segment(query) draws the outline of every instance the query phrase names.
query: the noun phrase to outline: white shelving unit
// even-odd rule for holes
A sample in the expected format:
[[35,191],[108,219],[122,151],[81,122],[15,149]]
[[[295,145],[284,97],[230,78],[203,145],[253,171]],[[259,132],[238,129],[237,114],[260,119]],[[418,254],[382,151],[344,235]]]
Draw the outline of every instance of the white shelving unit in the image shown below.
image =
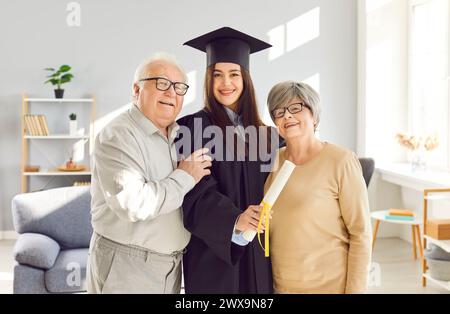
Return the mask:
[[[61,99],[49,98],[29,98],[24,94],[22,97],[22,114],[21,118],[22,126],[22,149],[21,172],[21,189],[22,193],[28,192],[30,183],[29,181],[31,177],[59,177],[82,176],[90,176],[91,174],[90,170],[88,169],[81,171],[72,171],[74,172],[60,171],[57,168],[65,161],[61,161],[61,164],[57,165],[51,165],[47,171],[31,172],[25,172],[25,169],[29,162],[30,146],[30,141],[39,140],[75,141],[84,140],[89,143],[90,149],[92,151],[94,135],[94,127],[96,111],[96,102],[94,97],[90,98],[65,98]],[[37,136],[27,135],[23,117],[27,114],[30,114],[30,104],[39,103],[43,105],[60,105],[62,104],[67,105],[84,103],[91,106],[88,135],[51,134],[47,136]]]
[[450,253],[450,240],[438,240],[431,237],[427,235],[423,236],[431,243],[436,245],[446,251]]
[[[423,237],[430,242],[438,246],[444,250],[450,253],[450,240],[438,240],[426,235]],[[423,277],[427,279],[431,282],[448,290],[450,290],[450,281],[446,281],[438,280],[432,277],[428,274],[428,269],[424,274],[423,272]]]
[[92,98],[64,98],[60,99],[52,98],[26,98],[25,96],[25,101],[29,102],[33,102],[54,103],[94,103],[96,99]]
[[[427,227],[426,223],[428,218],[428,201],[445,200],[450,199],[450,188],[439,188],[435,189],[424,189],[424,209],[423,207],[424,230],[423,247],[427,248],[427,242],[434,244],[439,247],[445,251],[450,253],[450,240],[439,240],[431,237],[427,235]],[[435,284],[448,290],[450,290],[450,281],[444,281],[438,280],[430,276],[428,272],[428,268],[426,259],[424,258],[422,262],[422,285],[426,287],[427,280]]]
[[58,135],[40,136],[35,136],[27,135],[26,134],[25,139],[89,139],[89,137],[90,136],[86,135],[73,136],[65,134],[62,134]]
[[50,171],[46,172],[24,172],[23,175],[26,176],[80,176],[91,175],[91,173],[90,171],[86,171],[68,172],[61,172],[53,171]]
[[424,275],[423,273],[423,277],[427,279],[431,282],[448,290],[450,290],[450,282],[438,280],[433,278],[427,273],[425,273]]
[[427,195],[425,198],[425,199],[430,200],[450,200],[450,192],[446,192],[448,193],[443,193],[431,195]]

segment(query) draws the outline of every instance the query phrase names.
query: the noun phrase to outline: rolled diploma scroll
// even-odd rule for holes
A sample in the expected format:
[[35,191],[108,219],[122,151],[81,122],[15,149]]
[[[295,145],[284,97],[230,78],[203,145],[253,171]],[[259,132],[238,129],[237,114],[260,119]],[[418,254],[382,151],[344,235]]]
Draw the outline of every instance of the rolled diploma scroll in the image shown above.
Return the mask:
[[[267,204],[272,207],[288,180],[291,174],[295,168],[295,164],[287,160],[283,164],[280,170],[275,179],[268,190],[261,203],[261,205]],[[250,230],[246,230],[243,234],[244,239],[251,242],[256,235],[256,231]]]

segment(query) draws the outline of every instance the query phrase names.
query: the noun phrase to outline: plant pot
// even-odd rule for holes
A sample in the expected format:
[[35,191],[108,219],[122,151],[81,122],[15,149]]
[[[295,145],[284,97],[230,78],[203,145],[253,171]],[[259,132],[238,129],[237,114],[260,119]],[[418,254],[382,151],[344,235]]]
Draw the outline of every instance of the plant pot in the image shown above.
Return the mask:
[[73,136],[77,135],[77,120],[69,120],[69,133],[72,137]]
[[60,99],[64,98],[63,97],[64,91],[64,89],[56,89],[54,90],[55,96],[55,98]]

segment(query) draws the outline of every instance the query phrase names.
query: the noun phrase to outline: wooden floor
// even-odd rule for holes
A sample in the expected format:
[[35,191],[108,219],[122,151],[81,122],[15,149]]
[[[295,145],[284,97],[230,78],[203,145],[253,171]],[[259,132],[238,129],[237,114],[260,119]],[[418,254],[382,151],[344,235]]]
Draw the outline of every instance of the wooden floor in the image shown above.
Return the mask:
[[[372,273],[370,286],[368,292],[376,294],[385,293],[393,294],[406,293],[422,294],[435,293],[450,293],[450,292],[431,283],[426,288],[422,288],[420,279],[421,273],[421,266],[419,260],[414,261],[413,258],[412,248],[410,244],[397,238],[377,239],[373,260],[375,273]],[[14,241],[8,240],[0,240],[0,294],[12,293],[13,267],[14,263],[12,253]]]

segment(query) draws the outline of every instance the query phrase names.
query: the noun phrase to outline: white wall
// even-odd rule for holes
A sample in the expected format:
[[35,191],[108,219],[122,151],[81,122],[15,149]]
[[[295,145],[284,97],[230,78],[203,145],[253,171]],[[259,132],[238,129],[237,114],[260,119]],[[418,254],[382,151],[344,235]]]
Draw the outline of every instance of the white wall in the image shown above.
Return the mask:
[[[251,61],[251,70],[260,106],[264,106],[268,90],[277,82],[288,79],[306,80],[319,87],[324,107],[320,132],[321,138],[356,150],[356,0],[282,0],[278,1],[256,0],[242,1],[238,0],[218,1],[205,0],[187,1],[178,0],[168,1],[118,1],[80,0],[81,10],[81,27],[68,27],[66,23],[68,1],[52,0],[30,1],[2,1],[0,12],[0,35],[1,41],[0,56],[0,210],[0,230],[12,230],[10,207],[11,198],[20,191],[20,109],[22,92],[38,97],[52,96],[52,86],[42,84],[45,74],[43,68],[67,63],[73,66],[74,81],[66,86],[66,97],[81,97],[94,93],[97,98],[97,116],[101,123],[110,118],[109,114],[119,109],[128,102],[133,73],[138,63],[145,57],[157,51],[165,51],[176,55],[191,75],[193,87],[186,99],[183,114],[197,110],[202,107],[202,88],[205,63],[205,55],[180,44],[196,36],[223,26],[233,27],[265,40],[269,40],[269,34],[278,33],[282,34],[276,45],[279,56],[271,61],[269,51],[254,54]],[[296,47],[306,35],[310,40]]]

